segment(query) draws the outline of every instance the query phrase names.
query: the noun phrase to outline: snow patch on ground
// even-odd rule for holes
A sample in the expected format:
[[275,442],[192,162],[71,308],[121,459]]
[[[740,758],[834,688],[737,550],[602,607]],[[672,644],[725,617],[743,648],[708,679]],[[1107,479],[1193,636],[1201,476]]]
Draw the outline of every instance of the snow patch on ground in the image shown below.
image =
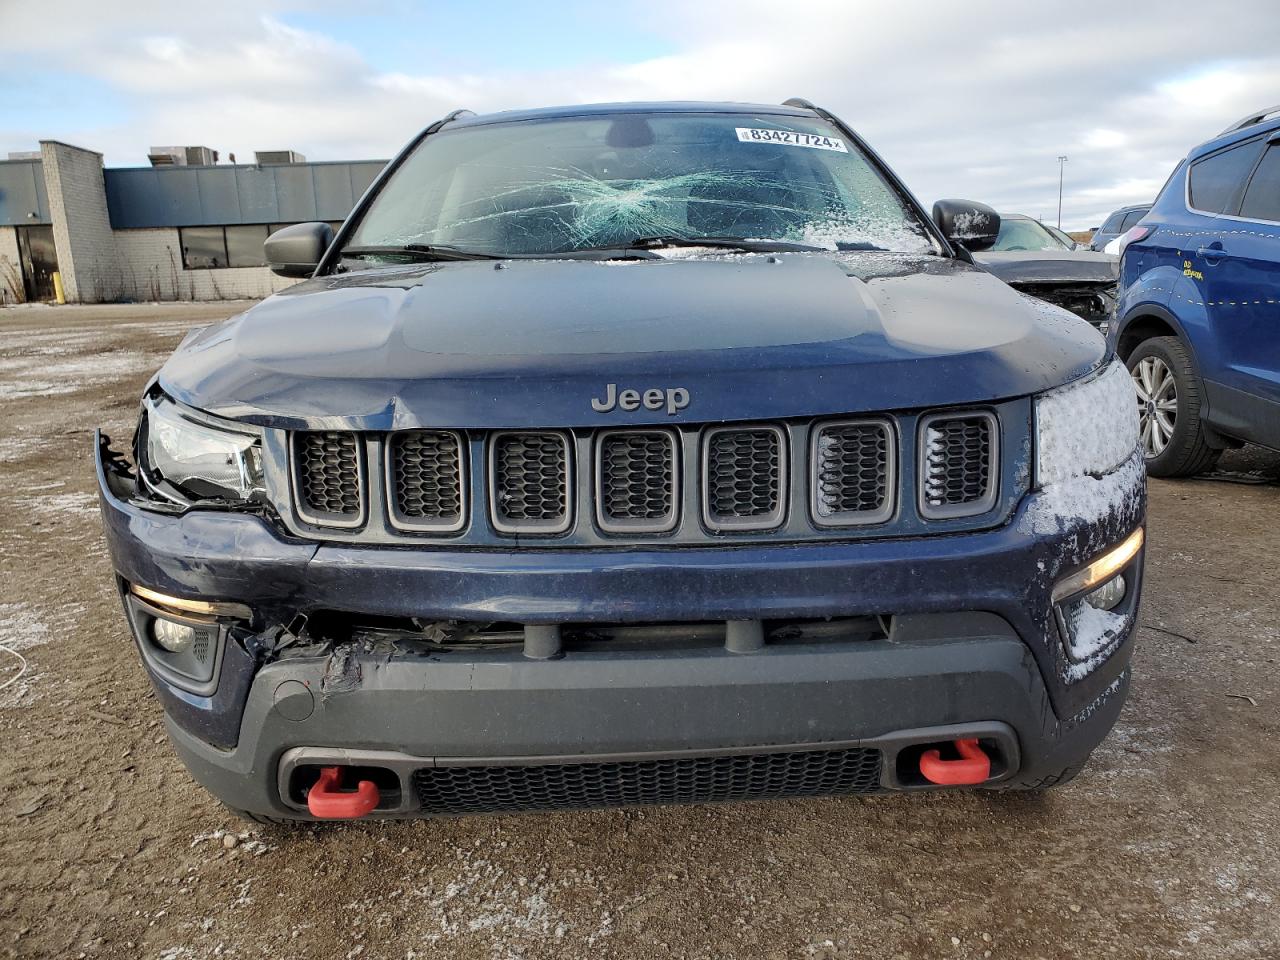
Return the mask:
[[229,849],[233,852],[241,850],[256,857],[274,851],[277,847],[262,840],[256,831],[248,830],[239,832],[220,829],[215,830],[193,836],[190,847],[194,848],[204,843],[212,842],[225,847],[224,838],[230,836],[235,837],[235,845]]
[[78,492],[67,492],[50,494],[42,496],[31,496],[18,498],[16,504],[20,509],[40,518],[57,519],[71,517],[96,519],[100,514],[97,494]]
[[1075,527],[1101,522],[1110,515],[1127,511],[1145,490],[1145,465],[1140,452],[1135,452],[1118,470],[1101,477],[1081,475],[1046,484],[1032,499],[1020,522],[1022,532],[1040,536],[1069,531]]
[[592,930],[576,931],[570,914],[555,904],[561,893],[571,892],[577,885],[566,879],[551,880],[544,869],[532,877],[514,876],[500,866],[482,858],[468,858],[462,863],[456,876],[442,887],[429,886],[407,891],[406,896],[421,901],[426,917],[424,940],[431,944],[453,942],[458,936],[477,935],[489,940],[494,950],[502,949],[518,957],[517,946],[522,940],[542,944],[562,941],[571,931],[583,937],[590,946],[613,934],[613,916],[604,910],[595,918]]
[[51,630],[41,618],[36,605],[25,602],[0,603],[0,649],[0,683],[5,685],[0,691],[0,708],[24,705],[29,702],[28,695],[39,678],[22,652],[46,643],[52,638]]
[[64,360],[51,359],[49,355],[28,355],[3,358],[7,367],[4,380],[0,382],[0,400],[14,400],[37,396],[56,396],[75,392],[89,386],[104,384],[158,369],[164,362],[164,355],[146,353],[120,352],[87,358],[76,357]]

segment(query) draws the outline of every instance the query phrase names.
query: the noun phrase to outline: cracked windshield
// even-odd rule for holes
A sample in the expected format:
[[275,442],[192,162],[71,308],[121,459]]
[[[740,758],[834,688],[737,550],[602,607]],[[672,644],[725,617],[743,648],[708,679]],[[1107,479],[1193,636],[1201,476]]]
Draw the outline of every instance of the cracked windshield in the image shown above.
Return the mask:
[[744,249],[878,250],[915,253],[935,252],[927,233],[853,144],[825,121],[777,115],[637,114],[504,123],[458,128],[428,137],[397,171],[349,240],[344,253],[394,258],[430,247],[483,256],[550,256],[581,251],[688,245],[698,239],[755,241]]

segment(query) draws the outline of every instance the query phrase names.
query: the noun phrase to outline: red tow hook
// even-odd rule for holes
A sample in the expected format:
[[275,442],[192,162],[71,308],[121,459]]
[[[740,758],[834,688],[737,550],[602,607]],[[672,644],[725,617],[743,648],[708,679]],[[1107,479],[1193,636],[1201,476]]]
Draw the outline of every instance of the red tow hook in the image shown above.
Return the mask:
[[990,778],[991,761],[975,737],[952,741],[961,758],[957,760],[943,760],[938,749],[925,750],[921,755],[919,763],[920,772],[931,783],[939,785],[971,785],[983,783]]
[[371,781],[361,780],[354,791],[341,790],[342,768],[337,766],[322,768],[318,780],[307,792],[308,811],[314,816],[321,819],[353,819],[363,817],[375,809],[379,801],[378,787]]

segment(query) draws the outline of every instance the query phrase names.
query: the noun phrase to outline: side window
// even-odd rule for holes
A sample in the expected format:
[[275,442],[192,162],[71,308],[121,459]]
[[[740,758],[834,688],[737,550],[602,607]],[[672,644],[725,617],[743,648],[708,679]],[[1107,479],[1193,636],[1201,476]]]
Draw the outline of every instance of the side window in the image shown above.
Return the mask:
[[1120,223],[1122,218],[1121,214],[1117,213],[1110,216],[1105,222],[1098,232],[1104,234],[1112,234],[1120,232]]
[[1246,178],[1252,169],[1263,146],[1259,139],[1221,151],[1193,164],[1190,170],[1190,207],[1200,211],[1210,213],[1234,213],[1234,207]]
[[1246,190],[1240,212],[1240,217],[1280,222],[1280,143],[1270,146],[1254,173]]
[[1123,233],[1127,232],[1130,228],[1137,224],[1148,211],[1144,209],[1131,211],[1126,214],[1119,227],[1118,232]]

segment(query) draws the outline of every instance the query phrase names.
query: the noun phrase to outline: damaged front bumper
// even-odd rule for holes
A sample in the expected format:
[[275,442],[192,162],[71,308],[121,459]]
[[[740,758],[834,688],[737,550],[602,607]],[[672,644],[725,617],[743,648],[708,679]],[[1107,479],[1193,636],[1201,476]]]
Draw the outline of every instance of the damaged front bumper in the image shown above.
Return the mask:
[[[263,515],[198,510],[164,515],[134,497],[130,480],[101,441],[97,467],[107,540],[140,653],[168,717],[171,735],[192,775],[231,806],[269,816],[306,816],[297,792],[311,769],[330,761],[391,771],[378,814],[395,817],[456,810],[432,799],[429,771],[612,764],[698,763],[700,758],[872,750],[878,759],[870,789],[912,788],[898,761],[924,730],[982,737],[1000,756],[991,784],[1031,785],[1083,760],[1112,725],[1127,691],[1130,642],[1141,580],[1142,554],[1130,563],[1127,624],[1102,657],[1080,672],[1059,637],[1052,595],[1053,584],[1141,526],[1145,498],[1127,494],[1095,521],[1047,535],[1022,521],[1041,495],[1030,494],[1008,524],[998,529],[934,537],[688,549],[476,550],[344,546],[291,539]],[[135,585],[170,596],[244,605],[250,617],[217,616],[217,682],[195,690],[160,671],[146,635],[147,601],[131,592]],[[493,624],[493,638],[451,636],[447,624]],[[848,626],[845,633],[811,626],[825,618]],[[545,660],[549,631],[560,643]]]

